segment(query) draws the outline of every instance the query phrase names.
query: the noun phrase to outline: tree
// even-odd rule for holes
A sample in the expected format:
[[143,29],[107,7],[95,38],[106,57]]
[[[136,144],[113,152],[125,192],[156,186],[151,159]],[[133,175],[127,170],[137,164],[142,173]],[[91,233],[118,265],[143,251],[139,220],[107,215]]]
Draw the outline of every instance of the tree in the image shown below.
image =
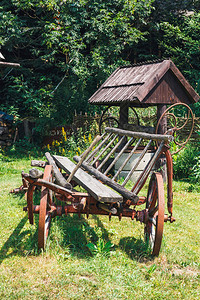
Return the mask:
[[57,122],[69,121],[75,109],[79,111],[89,110],[87,103],[88,98],[116,67],[129,61],[130,49],[146,36],[146,32],[140,30],[150,14],[153,0],[138,1],[132,0],[94,1],[90,0],[68,1],[16,1],[1,2],[0,19],[0,31],[2,38],[1,43],[6,57],[13,56],[21,63],[22,68],[14,73],[5,80],[3,92],[7,90],[6,106],[15,108],[20,116],[48,117]]

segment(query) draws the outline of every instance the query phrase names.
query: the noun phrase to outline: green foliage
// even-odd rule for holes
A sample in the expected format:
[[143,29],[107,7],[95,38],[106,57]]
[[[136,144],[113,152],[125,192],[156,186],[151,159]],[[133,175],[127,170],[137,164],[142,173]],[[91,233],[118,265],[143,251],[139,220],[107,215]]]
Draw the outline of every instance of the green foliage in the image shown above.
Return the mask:
[[[133,0],[109,1],[76,0],[64,1],[52,0],[30,1],[2,0],[0,8],[0,45],[3,53],[7,60],[20,62],[21,67],[4,76],[10,69],[6,69],[2,75],[0,95],[4,102],[0,104],[0,109],[14,113],[18,118],[31,117],[38,118],[36,131],[42,133],[49,127],[71,122],[74,112],[93,112],[101,109],[88,105],[88,99],[114,70],[120,65],[151,59],[170,57],[197,91],[200,92],[199,72],[200,68],[200,47],[199,43],[200,27],[199,1],[146,0],[140,1]],[[200,116],[200,103],[194,106],[195,115]]]
[[102,255],[106,256],[110,254],[111,249],[113,246],[113,245],[110,241],[106,242],[101,238],[99,238],[96,244],[92,243],[88,243],[87,246],[93,256],[98,255]]
[[91,128],[90,132],[85,132],[85,134],[81,128],[80,128],[76,131],[69,137],[67,137],[66,132],[62,126],[62,139],[58,141],[59,140],[53,140],[52,144],[51,145],[47,144],[47,150],[55,154],[67,155],[68,157],[72,157],[75,155],[80,155],[83,151],[87,149],[93,140],[96,133],[93,129],[92,125]]
[[199,146],[195,147],[190,144],[188,144],[182,151],[177,154],[173,156],[173,160],[174,176],[177,179],[191,180],[194,181],[194,172],[197,172],[198,174],[198,161],[197,157],[199,157]]
[[21,63],[21,68],[12,72],[3,82],[2,94],[7,91],[6,107],[13,105],[17,108],[18,114],[22,117],[27,116],[42,117],[47,116],[54,120],[54,124],[70,122],[75,108],[77,112],[95,110],[87,105],[87,101],[89,97],[114,69],[119,65],[129,60],[129,50],[145,37],[146,33],[141,27],[147,22],[153,0],[139,1],[106,1],[94,2],[90,0],[80,1],[69,1],[61,2],[57,0],[53,1],[12,1],[8,2],[2,1],[0,11],[0,34],[2,38],[0,43],[5,51],[5,56],[13,62],[13,57]]

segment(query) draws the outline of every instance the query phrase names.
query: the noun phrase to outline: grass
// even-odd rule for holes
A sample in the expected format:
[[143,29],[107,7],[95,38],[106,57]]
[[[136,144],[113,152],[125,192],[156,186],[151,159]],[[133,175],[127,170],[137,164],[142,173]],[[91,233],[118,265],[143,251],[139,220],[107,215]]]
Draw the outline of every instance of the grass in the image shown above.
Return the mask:
[[[123,218],[121,222],[113,217],[110,222],[106,216],[91,216],[88,220],[83,216],[79,219],[77,215],[70,215],[56,218],[52,221],[50,235],[45,252],[37,252],[37,230],[38,216],[35,217],[35,225],[31,226],[28,222],[27,214],[21,209],[26,205],[23,195],[8,194],[10,190],[21,185],[21,170],[28,171],[30,167],[30,159],[21,159],[15,160],[1,157],[0,168],[0,208],[1,212],[0,227],[0,299],[117,299],[200,299],[200,225],[199,221],[200,203],[200,197],[198,193],[188,191],[189,184],[182,182],[174,182],[174,215],[177,220],[172,224],[165,223],[162,249],[159,257],[154,259],[149,255],[148,250],[143,240],[143,224]],[[98,241],[103,241],[103,246],[107,243],[112,244],[109,253],[102,251],[97,251],[97,255],[92,256],[87,246],[88,242],[98,246]]]

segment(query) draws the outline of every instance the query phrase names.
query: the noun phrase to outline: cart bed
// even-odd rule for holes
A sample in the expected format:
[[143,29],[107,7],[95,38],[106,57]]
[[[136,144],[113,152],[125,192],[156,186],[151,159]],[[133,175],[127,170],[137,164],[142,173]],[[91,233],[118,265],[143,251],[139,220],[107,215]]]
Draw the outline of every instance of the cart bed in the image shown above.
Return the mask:
[[[90,193],[97,201],[104,202],[121,202],[123,201],[123,197],[104,184],[103,184],[99,181],[84,171],[80,168],[79,168],[72,179],[75,181]],[[66,157],[54,155],[53,157],[58,165],[60,167],[69,174],[70,174],[76,165]]]

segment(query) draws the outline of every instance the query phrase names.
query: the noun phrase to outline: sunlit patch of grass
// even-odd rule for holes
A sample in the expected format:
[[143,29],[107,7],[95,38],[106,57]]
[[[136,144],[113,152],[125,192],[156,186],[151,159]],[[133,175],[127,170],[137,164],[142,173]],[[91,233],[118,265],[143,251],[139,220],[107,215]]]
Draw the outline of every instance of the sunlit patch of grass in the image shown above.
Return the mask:
[[[199,192],[188,192],[188,184],[183,182],[174,182],[174,215],[176,222],[172,224],[164,223],[164,234],[161,252],[158,258],[152,258],[143,237],[144,225],[123,217],[121,221],[116,217],[112,217],[110,222],[106,216],[90,216],[88,220],[85,216],[69,215],[61,217],[57,217],[52,220],[50,234],[45,252],[37,250],[37,237],[38,215],[34,216],[35,225],[31,226],[28,221],[27,214],[22,209],[26,204],[23,195],[8,194],[10,190],[21,185],[21,170],[27,172],[30,168],[30,160],[25,159],[16,161],[2,160],[0,178],[1,182],[0,205],[1,212],[0,227],[0,299],[7,299],[113,299],[200,299],[200,226],[199,222],[200,200]],[[102,245],[109,244],[114,245],[109,251],[109,255],[96,255],[92,256],[87,246],[89,242],[98,245],[99,238],[103,241]],[[140,191],[144,197],[147,192],[148,184]],[[38,202],[40,195],[38,192],[37,197]]]

